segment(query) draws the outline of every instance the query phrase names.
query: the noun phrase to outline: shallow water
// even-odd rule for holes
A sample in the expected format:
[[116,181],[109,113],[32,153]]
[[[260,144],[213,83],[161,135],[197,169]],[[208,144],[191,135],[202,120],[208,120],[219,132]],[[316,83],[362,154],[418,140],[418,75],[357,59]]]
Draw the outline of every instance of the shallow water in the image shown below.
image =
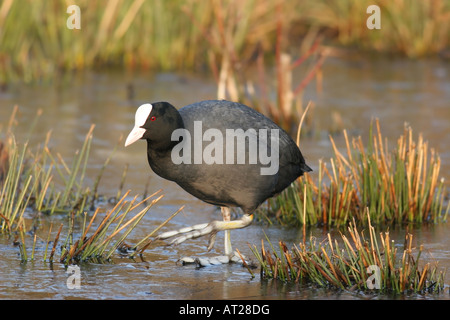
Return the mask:
[[[395,297],[366,293],[346,292],[261,280],[257,269],[255,278],[243,267],[236,264],[216,266],[198,269],[193,266],[181,266],[175,263],[182,256],[203,256],[220,254],[223,244],[222,235],[218,235],[215,247],[211,253],[205,253],[207,239],[198,239],[186,242],[176,247],[155,246],[148,249],[143,259],[134,261],[116,256],[113,264],[84,264],[80,265],[81,281],[79,289],[68,289],[66,269],[59,263],[48,264],[38,260],[22,264],[12,238],[0,235],[0,299],[6,299],[389,299],[394,298],[419,299],[448,299],[448,286],[445,294],[420,296]],[[404,122],[408,122],[416,133],[420,132],[440,154],[442,163],[441,174],[446,178],[450,168],[450,64],[442,61],[340,60],[329,58],[324,67],[323,93],[318,94],[312,85],[305,93],[305,101],[312,99],[316,105],[313,111],[314,135],[302,139],[302,150],[310,167],[316,168],[318,158],[328,159],[332,153],[327,130],[333,126],[332,113],[338,111],[350,135],[367,135],[371,119],[379,117],[383,134],[394,142],[403,131]],[[121,135],[126,136],[133,125],[135,108],[143,102],[165,100],[179,107],[199,100],[214,99],[216,87],[213,80],[199,76],[175,73],[128,75],[111,72],[98,74],[92,73],[79,76],[73,83],[59,86],[12,86],[0,94],[0,124],[5,127],[15,103],[20,107],[17,126],[14,131],[18,140],[24,139],[39,107],[44,111],[31,138],[31,145],[43,142],[48,131],[52,130],[51,147],[69,159],[81,145],[91,124],[96,124],[88,173],[91,180],[96,177],[99,169]],[[142,194],[149,178],[149,193],[163,188],[165,196],[144,218],[139,226],[130,236],[128,242],[133,243],[149,233],[182,205],[187,206],[164,230],[168,230],[220,218],[220,212],[189,195],[176,185],[154,175],[148,167],[145,151],[145,142],[140,142],[127,148],[119,147],[104,175],[100,184],[100,192],[108,197],[115,195],[125,163],[130,165],[124,190],[131,189],[131,194]],[[281,240],[289,244],[298,243],[303,237],[299,229],[254,223],[248,229],[232,231],[232,244],[248,257],[253,258],[247,243],[259,246],[266,233],[273,244]],[[425,248],[424,260],[438,261],[441,268],[450,268],[449,228],[448,224],[425,226],[412,230],[415,245],[423,244]],[[51,221],[60,223],[65,217],[44,218],[36,255],[43,257],[45,231]],[[397,244],[402,245],[405,230],[391,227],[390,234]],[[310,232],[319,239],[325,238],[327,233],[337,231],[311,228]],[[340,147],[345,145],[339,135],[335,140]],[[447,273],[446,284],[450,284],[450,278]]]

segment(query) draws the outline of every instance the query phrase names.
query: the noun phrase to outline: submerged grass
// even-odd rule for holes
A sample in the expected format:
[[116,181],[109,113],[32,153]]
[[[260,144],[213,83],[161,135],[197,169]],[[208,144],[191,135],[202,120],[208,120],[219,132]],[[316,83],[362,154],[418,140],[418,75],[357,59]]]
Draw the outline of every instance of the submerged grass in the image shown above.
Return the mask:
[[266,249],[262,240],[260,251],[254,245],[250,247],[261,266],[261,276],[265,279],[277,279],[283,281],[292,281],[302,283],[313,283],[321,287],[330,287],[345,290],[357,290],[366,291],[375,289],[381,293],[392,293],[396,294],[409,293],[437,293],[442,292],[444,288],[445,270],[439,270],[436,264],[427,263],[423,266],[420,259],[423,251],[423,246],[419,245],[419,251],[415,254],[412,242],[413,234],[406,234],[403,251],[390,239],[389,232],[380,233],[378,239],[374,229],[369,220],[368,228],[369,236],[364,235],[364,231],[359,231],[354,221],[348,228],[349,237],[341,233],[339,239],[332,239],[330,235],[323,241],[319,243],[312,236],[308,242],[304,241],[298,245],[294,245],[292,249],[288,249],[284,242],[279,241],[279,253],[269,241],[269,249]]
[[[127,201],[130,191],[126,192],[113,208],[107,210],[99,223],[97,219],[102,212],[98,207],[88,222],[86,211],[84,215],[82,224],[75,229],[75,213],[68,216],[69,222],[66,227],[62,222],[53,240],[51,239],[53,223],[49,228],[42,261],[52,263],[56,261],[65,265],[94,262],[99,263],[108,263],[112,261],[113,254],[117,253],[123,257],[134,258],[136,253],[141,253],[146,248],[139,247],[144,243],[148,246],[148,239],[166,223],[180,212],[182,208],[174,213],[170,218],[133,246],[128,245],[125,241],[129,235],[137,226],[146,213],[164,196],[158,191],[138,202],[137,197]],[[15,244],[19,247],[19,255],[22,263],[34,260],[37,235],[35,230],[31,255],[30,259],[27,250],[26,234],[21,224]],[[142,209],[131,218],[127,217],[138,208]],[[67,233],[64,240],[63,233]]]
[[415,141],[412,129],[405,125],[404,133],[400,136],[394,150],[389,149],[388,141],[382,137],[379,121],[377,119],[371,126],[368,145],[364,146],[361,136],[350,141],[345,130],[344,132],[346,157],[337,147],[332,137],[330,137],[334,152],[334,157],[330,159],[330,166],[320,159],[316,182],[309,173],[299,179],[278,196],[269,200],[268,207],[259,210],[260,216],[269,220],[274,218],[283,224],[344,226],[354,219],[361,224],[367,222],[366,208],[372,223],[381,224],[439,222],[446,221],[450,208],[450,203],[445,202],[447,191],[443,178],[439,177],[441,164],[439,156],[434,149],[430,148],[421,135]]
[[[69,264],[92,261],[99,261],[106,262],[110,260],[111,256],[115,251],[126,247],[125,240],[128,235],[137,225],[150,208],[160,200],[164,196],[161,195],[152,201],[133,217],[125,222],[125,219],[130,212],[140,206],[151,198],[157,195],[161,190],[138,202],[136,196],[130,201],[125,200],[130,192],[126,192],[113,208],[107,212],[101,222],[91,235],[87,236],[99,212],[97,209],[86,227],[86,213],[82,228],[82,232],[79,239],[74,242],[73,219],[71,221],[66,240],[62,247],[60,262],[65,264]],[[120,252],[126,252],[125,249]]]

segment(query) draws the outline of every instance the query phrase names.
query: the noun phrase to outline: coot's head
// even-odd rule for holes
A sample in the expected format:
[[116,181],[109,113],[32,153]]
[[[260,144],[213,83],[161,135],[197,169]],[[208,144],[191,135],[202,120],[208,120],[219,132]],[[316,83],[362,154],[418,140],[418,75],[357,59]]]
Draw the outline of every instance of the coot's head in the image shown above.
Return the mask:
[[167,102],[157,102],[151,104],[147,103],[140,106],[137,110],[135,116],[135,125],[134,127],[126,139],[125,146],[130,145],[140,139],[147,139],[152,146],[156,149],[168,148],[174,143],[171,140],[172,133],[175,129],[184,127],[182,119],[176,108]]

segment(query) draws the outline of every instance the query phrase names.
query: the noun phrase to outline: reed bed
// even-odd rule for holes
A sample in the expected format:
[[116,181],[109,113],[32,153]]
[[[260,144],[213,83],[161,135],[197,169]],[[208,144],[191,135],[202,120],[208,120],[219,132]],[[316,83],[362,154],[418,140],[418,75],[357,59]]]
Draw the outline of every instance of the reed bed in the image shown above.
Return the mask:
[[308,242],[303,241],[289,250],[285,242],[279,241],[279,253],[269,241],[269,248],[266,248],[263,240],[259,251],[255,245],[250,247],[261,266],[261,277],[265,279],[275,279],[303,283],[311,283],[323,287],[354,291],[366,291],[375,290],[379,293],[396,294],[418,293],[418,294],[443,292],[444,288],[445,270],[439,270],[437,264],[427,263],[423,265],[421,258],[423,250],[422,244],[417,251],[413,246],[413,234],[406,233],[403,250],[391,240],[388,231],[377,235],[369,219],[368,230],[368,235],[358,229],[354,221],[348,226],[348,236],[340,233],[340,239],[332,239],[329,233],[325,241],[318,242],[316,238],[311,237]]
[[334,152],[329,165],[322,160],[319,161],[317,181],[313,179],[311,174],[306,174],[277,197],[269,200],[268,207],[259,210],[260,216],[269,220],[274,218],[283,224],[300,225],[314,225],[345,226],[353,219],[362,224],[367,223],[366,208],[373,223],[436,223],[446,221],[450,208],[450,203],[445,200],[448,191],[444,179],[440,177],[440,158],[436,151],[430,147],[420,134],[417,139],[414,139],[413,130],[405,124],[404,132],[398,139],[395,148],[390,150],[387,139],[382,137],[379,121],[371,122],[368,145],[364,145],[361,137],[350,140],[344,130],[345,146],[344,151],[340,151],[332,137],[330,137]]
[[[374,52],[394,52],[410,57],[418,57],[442,52],[448,45],[450,30],[448,15],[450,11],[449,1],[441,0],[425,1],[403,0],[351,1],[300,0],[288,1],[269,0],[259,1],[217,0],[211,1],[189,0],[152,1],[136,0],[93,1],[83,0],[76,1],[81,13],[81,29],[68,30],[66,23],[70,15],[67,1],[27,1],[25,6],[20,0],[4,0],[0,6],[0,71],[0,84],[18,81],[30,82],[57,79],[66,71],[98,69],[104,67],[120,67],[129,70],[141,69],[160,70],[204,70],[208,63],[225,66],[220,70],[223,77],[228,69],[237,63],[252,64],[259,50],[272,56],[278,40],[275,35],[280,26],[277,7],[283,6],[283,26],[288,36],[289,47],[302,47],[302,40],[312,33],[320,32],[331,45],[355,47]],[[381,30],[369,30],[366,26],[367,6],[377,4],[381,9]]]
[[[355,1],[351,0],[333,1],[321,0],[317,1],[301,1],[298,8],[303,14],[303,23],[311,27],[321,28],[326,36],[334,43],[340,44],[341,48],[333,48],[334,54],[341,55],[347,47],[362,50],[366,52],[395,54],[412,58],[418,58],[433,55],[443,55],[448,47],[450,36],[450,3],[445,0],[419,1],[409,0],[367,0]],[[367,28],[366,21],[371,14],[365,12],[370,5],[377,5],[380,9],[380,16],[381,28],[372,30]]]
[[[298,120],[298,115],[302,113],[302,106],[301,97],[306,86],[316,79],[317,88],[319,92],[322,85],[321,68],[325,60],[327,49],[323,50],[320,46],[322,39],[315,30],[310,32],[302,39],[298,39],[294,48],[289,42],[289,31],[290,25],[295,19],[293,2],[274,2],[270,6],[265,3],[254,8],[255,12],[260,12],[256,19],[269,16],[273,18],[269,22],[257,27],[253,32],[249,32],[254,24],[250,20],[243,25],[251,28],[242,36],[239,32],[242,27],[242,20],[236,16],[239,12],[242,2],[232,1],[228,7],[223,8],[219,5],[214,6],[214,14],[215,28],[205,28],[199,27],[209,43],[209,65],[217,83],[217,99],[227,99],[240,102],[251,106],[272,119],[283,128],[289,132],[293,132]],[[255,39],[254,34],[261,34],[260,27],[265,31],[264,35],[273,34],[273,49],[268,47],[262,36]],[[301,67],[305,69],[304,78],[297,84],[293,84],[294,72]],[[241,48],[243,43],[254,43],[255,47],[249,54],[243,54]],[[267,70],[266,63],[268,59],[275,68]],[[194,16],[187,11],[193,22],[195,24]],[[254,15],[247,18],[252,21]],[[251,76],[255,72],[257,76]]]
[[118,0],[106,2],[81,0],[77,2],[81,12],[81,29],[67,29],[66,22],[70,14],[66,13],[68,5],[66,1],[30,1],[25,7],[18,0],[6,0],[0,7],[0,41],[2,45],[0,64],[4,67],[0,80],[1,84],[19,80],[29,82],[55,78],[65,71],[92,69],[107,67],[123,67],[129,70],[140,69],[162,70],[187,69],[201,70],[205,68],[208,54],[212,52],[202,30],[214,29],[214,37],[219,37],[223,31],[213,18],[220,12],[224,13],[234,7],[232,19],[237,21],[233,44],[241,58],[250,57],[256,44],[262,43],[265,48],[270,47],[270,33],[273,29],[271,10],[276,2],[272,1],[257,2],[251,1],[240,2],[235,0],[223,1],[206,1],[192,0],[187,2],[179,0],[147,2],[143,0],[126,1]]

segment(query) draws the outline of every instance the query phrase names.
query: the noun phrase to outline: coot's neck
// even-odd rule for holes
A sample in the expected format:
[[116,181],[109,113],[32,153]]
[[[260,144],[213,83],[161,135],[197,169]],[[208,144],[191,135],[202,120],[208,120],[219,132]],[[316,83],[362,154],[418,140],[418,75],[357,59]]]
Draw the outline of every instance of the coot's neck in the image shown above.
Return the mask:
[[155,173],[161,177],[172,181],[176,179],[179,174],[180,166],[173,163],[171,156],[173,146],[179,142],[173,142],[169,144],[164,148],[158,148],[158,144],[156,144],[152,141],[147,140],[147,152],[148,162],[150,166]]
[[147,147],[148,153],[150,150],[159,154],[164,154],[168,151],[169,155],[172,149],[178,142],[176,141],[172,141],[170,136],[167,137],[169,138],[162,140],[158,140],[146,139],[147,143]]
[[156,130],[148,131],[148,135],[144,135],[144,137],[147,141],[147,148],[148,162],[155,173],[164,178],[170,180],[175,180],[181,168],[173,163],[171,155],[173,147],[181,141],[182,137],[175,138],[174,136],[175,141],[172,141],[173,132],[178,129],[183,129],[185,128],[183,120],[176,108],[169,104],[166,104],[166,108],[159,116],[157,113],[156,117],[163,125],[158,126]]

